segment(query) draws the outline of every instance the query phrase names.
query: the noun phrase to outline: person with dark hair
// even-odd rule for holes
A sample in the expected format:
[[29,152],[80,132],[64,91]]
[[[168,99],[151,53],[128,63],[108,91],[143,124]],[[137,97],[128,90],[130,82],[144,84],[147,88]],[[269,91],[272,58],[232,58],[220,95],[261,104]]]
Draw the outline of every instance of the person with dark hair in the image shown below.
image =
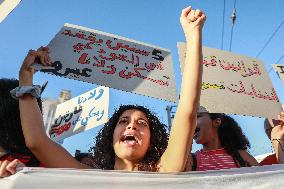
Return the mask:
[[209,113],[205,108],[201,106],[198,111],[197,122],[197,126],[195,130],[194,139],[197,144],[202,144],[203,148],[202,150],[199,150],[193,154],[189,155],[189,157],[186,169],[187,171],[192,170],[202,171],[235,168],[241,167],[256,166],[258,165],[257,161],[247,151],[248,148],[250,148],[250,144],[247,138],[238,124],[233,118],[225,114],[221,113]]
[[[124,118],[127,113],[132,111],[137,110],[145,114],[145,120],[149,121],[142,123],[140,124],[151,125],[150,130],[151,135],[150,140],[150,144],[147,150],[145,157],[137,165],[139,170],[150,171],[155,171],[156,167],[155,166],[159,160],[166,149],[167,145],[168,136],[166,130],[166,125],[162,124],[158,118],[148,109],[142,106],[134,105],[123,105],[119,107],[119,108],[112,116],[102,129],[100,131],[96,137],[95,146],[90,149],[91,154],[92,153],[94,161],[97,166],[102,169],[107,169],[111,170],[115,168],[115,154],[120,152],[116,152],[113,144],[117,142],[117,138],[113,137],[114,133],[118,131],[119,125],[122,125],[128,122],[127,118]],[[122,140],[131,140],[131,134]]]
[[89,166],[92,167],[94,166],[94,161],[90,154],[91,153],[83,153],[78,150],[76,150],[75,156],[74,158],[81,163]]
[[[190,6],[182,10],[180,19],[187,41],[187,50],[183,73],[181,92],[176,115],[170,133],[168,143],[167,140],[168,136],[164,125],[159,121],[157,117],[146,108],[139,106],[130,105],[122,106],[113,114],[104,128],[100,131],[96,140],[96,146],[91,151],[95,159],[95,165],[91,167],[82,164],[76,160],[63,148],[48,138],[43,128],[43,123],[39,108],[36,102],[34,95],[27,93],[20,95],[19,104],[21,115],[22,127],[26,143],[29,148],[47,167],[65,168],[91,168],[110,169],[132,171],[140,171],[175,172],[183,171],[187,157],[188,151],[187,145],[192,139],[196,125],[196,118],[200,95],[202,75],[202,28],[206,18],[204,13],[199,10],[192,10]],[[46,47],[41,47],[37,51],[31,50],[28,54],[24,61],[19,74],[20,82],[20,88],[24,86],[30,87],[33,83],[33,76],[34,70],[30,67],[38,58],[43,66],[52,66],[49,56],[49,49]],[[6,167],[1,167],[0,171],[6,169]]]
[[264,158],[260,163],[260,165],[265,165],[280,164],[284,164],[284,111],[282,111],[278,117],[280,119],[265,119],[264,122],[264,129],[267,136],[270,140],[272,144],[274,151],[274,153]]
[[[15,79],[10,79],[2,78],[0,81],[0,162],[5,163],[5,161],[12,161],[17,159],[21,162],[27,166],[38,167],[40,163],[30,150],[26,146],[21,126],[19,107],[19,101],[11,97],[10,91],[19,85],[19,81]],[[41,101],[42,100],[38,99],[38,104],[41,109]]]

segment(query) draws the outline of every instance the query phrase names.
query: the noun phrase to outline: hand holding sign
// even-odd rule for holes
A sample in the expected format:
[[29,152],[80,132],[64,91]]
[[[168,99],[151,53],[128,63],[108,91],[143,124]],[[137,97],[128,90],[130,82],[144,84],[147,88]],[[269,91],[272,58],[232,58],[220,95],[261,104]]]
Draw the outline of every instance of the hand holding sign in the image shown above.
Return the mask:
[[32,84],[33,75],[35,71],[31,66],[36,63],[39,63],[44,66],[50,66],[52,65],[49,57],[49,48],[45,47],[40,47],[37,51],[33,50],[30,50],[24,60],[19,73],[20,85],[25,86],[31,86]]

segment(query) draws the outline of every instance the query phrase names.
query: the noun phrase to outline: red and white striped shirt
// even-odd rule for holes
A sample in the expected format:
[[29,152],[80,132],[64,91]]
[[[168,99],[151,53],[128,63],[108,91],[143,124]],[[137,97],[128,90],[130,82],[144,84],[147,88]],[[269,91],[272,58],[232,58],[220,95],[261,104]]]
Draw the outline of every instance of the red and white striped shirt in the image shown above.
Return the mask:
[[220,149],[207,151],[200,150],[195,153],[197,164],[196,170],[198,171],[217,170],[224,169],[237,168],[239,167],[234,161],[232,156],[228,154],[224,148]]

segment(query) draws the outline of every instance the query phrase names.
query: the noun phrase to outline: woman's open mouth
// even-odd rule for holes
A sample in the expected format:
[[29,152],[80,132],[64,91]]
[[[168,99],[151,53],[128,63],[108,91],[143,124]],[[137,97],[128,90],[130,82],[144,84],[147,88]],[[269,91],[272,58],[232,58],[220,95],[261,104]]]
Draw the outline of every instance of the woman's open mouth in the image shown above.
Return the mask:
[[122,143],[127,145],[128,146],[133,146],[139,143],[137,142],[139,141],[137,136],[133,134],[125,134],[121,136],[120,140]]

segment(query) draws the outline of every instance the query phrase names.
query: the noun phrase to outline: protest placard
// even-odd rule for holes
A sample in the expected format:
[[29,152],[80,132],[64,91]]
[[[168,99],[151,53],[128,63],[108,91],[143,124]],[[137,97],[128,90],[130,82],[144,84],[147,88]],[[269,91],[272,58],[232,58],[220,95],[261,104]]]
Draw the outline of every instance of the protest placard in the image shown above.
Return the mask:
[[[281,104],[266,70],[261,61],[256,59],[221,50],[207,47],[203,47],[203,66],[202,89],[201,93],[200,104],[206,108],[210,113],[220,113],[235,114],[248,115],[260,117],[271,117],[275,118],[281,110]],[[186,48],[185,43],[178,43],[179,56],[182,69],[184,65]]]
[[68,137],[81,132],[103,124],[108,120],[109,93],[109,88],[101,86],[87,92],[79,96],[73,98],[65,102],[58,105],[55,114],[53,124],[50,129],[49,134],[50,132],[50,138],[55,141],[60,141]]
[[177,102],[177,95],[171,53],[169,50],[137,41],[98,31],[70,24],[66,24],[49,44],[51,58],[54,63],[54,68],[50,68],[46,69],[40,68],[41,71],[60,76],[83,81],[122,90],[157,98],[173,102]]
[[20,2],[22,0],[0,0],[0,23],[7,17],[9,13],[11,13]]
[[284,85],[284,64],[272,64],[272,66],[275,71],[281,80],[282,80],[282,81]]

